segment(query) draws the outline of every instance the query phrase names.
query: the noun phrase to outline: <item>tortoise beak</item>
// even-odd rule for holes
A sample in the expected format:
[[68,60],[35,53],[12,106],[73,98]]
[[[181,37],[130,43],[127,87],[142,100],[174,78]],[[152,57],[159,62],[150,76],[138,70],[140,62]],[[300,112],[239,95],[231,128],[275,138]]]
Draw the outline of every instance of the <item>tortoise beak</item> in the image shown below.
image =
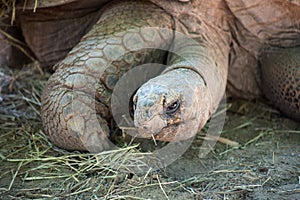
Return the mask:
[[153,136],[155,136],[159,134],[163,128],[167,126],[167,122],[166,121],[161,119],[159,115],[157,115],[149,121],[141,123],[137,121],[135,121],[135,125],[138,129],[139,136],[147,138],[149,138]]

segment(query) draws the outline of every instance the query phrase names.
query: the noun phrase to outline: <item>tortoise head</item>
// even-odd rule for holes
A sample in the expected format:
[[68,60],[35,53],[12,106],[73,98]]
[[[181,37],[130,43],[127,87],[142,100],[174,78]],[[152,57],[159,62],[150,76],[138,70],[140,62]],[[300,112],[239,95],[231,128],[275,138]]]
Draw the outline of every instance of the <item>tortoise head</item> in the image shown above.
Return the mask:
[[163,141],[176,141],[190,138],[196,134],[196,132],[204,126],[209,117],[209,104],[211,104],[211,99],[204,81],[198,73],[188,69],[176,69],[151,79],[140,87],[137,91],[133,99],[134,111],[134,123],[141,137],[149,138],[154,136],[155,139]]

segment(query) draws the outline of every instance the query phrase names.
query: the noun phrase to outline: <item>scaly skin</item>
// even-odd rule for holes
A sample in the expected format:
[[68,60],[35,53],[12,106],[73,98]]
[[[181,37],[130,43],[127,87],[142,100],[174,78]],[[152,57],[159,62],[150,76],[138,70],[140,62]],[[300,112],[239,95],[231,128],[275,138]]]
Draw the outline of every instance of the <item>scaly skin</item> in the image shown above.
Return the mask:
[[[48,82],[42,100],[42,115],[45,128],[51,139],[57,146],[71,150],[76,149],[81,150],[100,151],[111,148],[107,137],[109,130],[106,120],[110,120],[111,116],[110,109],[110,98],[112,90],[117,79],[132,66],[142,64],[146,58],[150,61],[162,61],[163,54],[157,58],[152,58],[158,48],[169,44],[172,39],[172,35],[164,35],[156,34],[155,38],[145,38],[134,28],[145,26],[152,26],[172,28],[172,21],[170,17],[160,9],[152,4],[146,3],[134,4],[131,2],[117,4],[112,7],[108,6],[95,26],[69,54],[68,57],[56,66],[57,69]],[[147,43],[151,43],[155,49],[144,51],[133,51],[140,45]],[[138,13],[143,10],[147,10],[142,17]]]
[[[299,28],[300,24],[299,19],[300,7],[290,4],[286,1],[271,0],[273,5],[269,8],[269,1],[228,1],[218,0],[205,3],[199,0],[184,4],[169,0],[152,0],[155,4],[145,1],[115,1],[103,8],[100,19],[92,29],[70,53],[65,59],[56,66],[56,71],[50,79],[44,93],[42,100],[42,116],[46,132],[54,143],[62,148],[69,149],[100,151],[114,147],[109,143],[108,136],[112,118],[110,100],[112,92],[117,81],[124,73],[133,67],[141,64],[154,62],[167,64],[168,68],[160,75],[150,80],[140,87],[133,99],[135,104],[134,123],[142,137],[154,137],[159,140],[169,141],[190,138],[197,130],[201,129],[218,105],[225,91],[228,69],[230,64],[229,89],[233,95],[237,90],[240,97],[258,97],[262,87],[268,98],[282,99],[274,102],[283,112],[299,120],[299,96],[289,91],[282,92],[285,88],[298,89],[299,69],[299,54],[291,50],[294,46],[298,52],[300,44]],[[267,49],[272,49],[277,46],[288,47],[282,58],[273,63],[274,53],[262,52]],[[258,12],[263,8],[267,8],[276,13],[276,19],[269,18],[267,13]],[[255,79],[261,57],[263,81]],[[151,29],[151,35],[146,27],[156,27],[165,28],[176,31],[163,31]],[[170,54],[157,50],[159,48],[177,52],[179,54]],[[252,73],[247,79],[243,80],[243,71]],[[181,32],[196,41],[188,40],[180,34],[175,32]],[[288,81],[281,79],[282,74],[289,76]],[[272,88],[274,82],[280,82],[277,88]],[[283,72],[286,68],[291,69],[288,73]],[[152,47],[147,49],[140,48],[145,46]],[[274,90],[275,94],[267,94]]]
[[[144,63],[158,62],[163,63],[167,56],[160,53],[158,59],[152,56],[159,48],[169,49],[176,34],[172,31],[151,33],[146,29],[134,29],[136,28],[157,27],[166,28],[170,30],[174,29],[174,20],[163,10],[150,2],[133,2],[129,1],[116,3],[106,8],[96,25],[69,54],[65,59],[56,66],[56,71],[49,80],[42,99],[42,116],[45,129],[51,139],[57,146],[71,150],[75,149],[80,150],[101,151],[112,147],[108,139],[109,127],[106,123],[111,121],[110,104],[110,97],[115,83],[120,76],[132,67]],[[218,78],[218,74],[210,73],[207,69],[215,67],[211,60],[202,58],[209,58],[204,47],[194,46],[194,51],[188,51],[192,46],[183,42],[172,48],[178,48],[182,56],[186,56],[188,61],[184,61],[175,55],[169,57],[170,71],[158,77],[162,82],[166,91],[181,96],[182,109],[186,106],[181,115],[182,120],[186,120],[185,124],[197,128],[202,128],[217,105],[222,95],[222,92],[211,94],[206,84],[217,83],[217,87],[225,89],[225,84],[213,79]],[[179,122],[164,124],[165,129],[158,134],[157,139],[166,140],[172,140],[175,134],[170,132],[177,127]],[[178,84],[172,84],[174,73],[178,75]],[[179,138],[187,138],[192,136],[178,132]],[[165,102],[172,101],[174,96],[167,94]],[[135,114],[135,124],[139,123],[143,119]],[[200,101],[208,105],[195,109]],[[140,46],[153,47],[153,49],[147,49],[139,50]],[[203,81],[204,72],[208,79]],[[173,68],[186,68],[184,69],[172,69]],[[194,84],[189,84],[192,79]],[[193,109],[193,114],[188,110]],[[183,126],[181,131],[186,131]],[[211,102],[215,102],[214,108]],[[199,113],[203,114],[199,118]]]
[[261,65],[266,67],[262,67],[262,80],[263,90],[266,97],[270,99],[274,105],[278,107],[284,114],[299,121],[300,121],[300,46],[295,48],[281,48],[271,49],[265,52],[261,59]]
[[[149,81],[140,87],[135,96],[134,99],[136,105],[134,116],[135,128],[136,126],[141,137],[149,138],[153,135],[155,139],[163,141],[177,141],[190,138],[194,136],[198,130],[202,128],[205,124],[210,115],[209,110],[212,106],[211,104],[212,100],[210,91],[200,75],[189,69],[179,68],[166,73],[149,80]],[[175,103],[178,109],[176,112],[168,114],[168,107]],[[177,81],[173,82],[169,81],[174,79],[175,76]],[[207,107],[197,105],[204,103]]]

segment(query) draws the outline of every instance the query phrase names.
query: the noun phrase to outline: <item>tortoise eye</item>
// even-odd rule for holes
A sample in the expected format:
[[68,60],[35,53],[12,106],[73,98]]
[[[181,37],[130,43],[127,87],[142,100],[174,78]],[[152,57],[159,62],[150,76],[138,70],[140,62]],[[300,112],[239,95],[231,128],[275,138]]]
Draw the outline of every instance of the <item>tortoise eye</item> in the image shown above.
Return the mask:
[[133,95],[130,99],[129,104],[129,113],[131,118],[134,119],[134,113],[136,109],[136,106],[138,97],[136,96],[133,97]]
[[176,101],[169,105],[166,110],[166,114],[168,115],[172,115],[176,113],[180,106],[180,102],[181,101],[177,100]]
[[132,108],[134,112],[136,110],[136,106],[138,98],[139,97],[135,96],[134,97],[132,101]]

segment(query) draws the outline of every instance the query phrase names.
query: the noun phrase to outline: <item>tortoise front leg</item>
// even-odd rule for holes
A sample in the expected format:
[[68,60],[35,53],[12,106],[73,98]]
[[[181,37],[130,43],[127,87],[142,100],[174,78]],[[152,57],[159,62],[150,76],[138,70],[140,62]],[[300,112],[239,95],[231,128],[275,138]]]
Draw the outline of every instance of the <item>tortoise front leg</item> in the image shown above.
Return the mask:
[[[80,42],[68,55],[63,61],[56,65],[56,71],[49,80],[45,88],[42,99],[42,118],[45,129],[51,140],[59,147],[71,150],[79,150],[100,151],[113,148],[108,138],[109,128],[107,121],[111,120],[111,115],[110,100],[112,91],[117,81],[126,71],[135,66],[147,62],[157,62],[162,63],[166,55],[162,54],[155,56],[158,49],[167,49],[173,38],[172,30],[165,33],[161,32],[159,28],[173,29],[173,20],[166,12],[150,2],[130,1],[118,1],[118,3],[113,2],[105,7],[99,20],[89,32],[84,36]],[[148,32],[146,27],[157,27]]]

